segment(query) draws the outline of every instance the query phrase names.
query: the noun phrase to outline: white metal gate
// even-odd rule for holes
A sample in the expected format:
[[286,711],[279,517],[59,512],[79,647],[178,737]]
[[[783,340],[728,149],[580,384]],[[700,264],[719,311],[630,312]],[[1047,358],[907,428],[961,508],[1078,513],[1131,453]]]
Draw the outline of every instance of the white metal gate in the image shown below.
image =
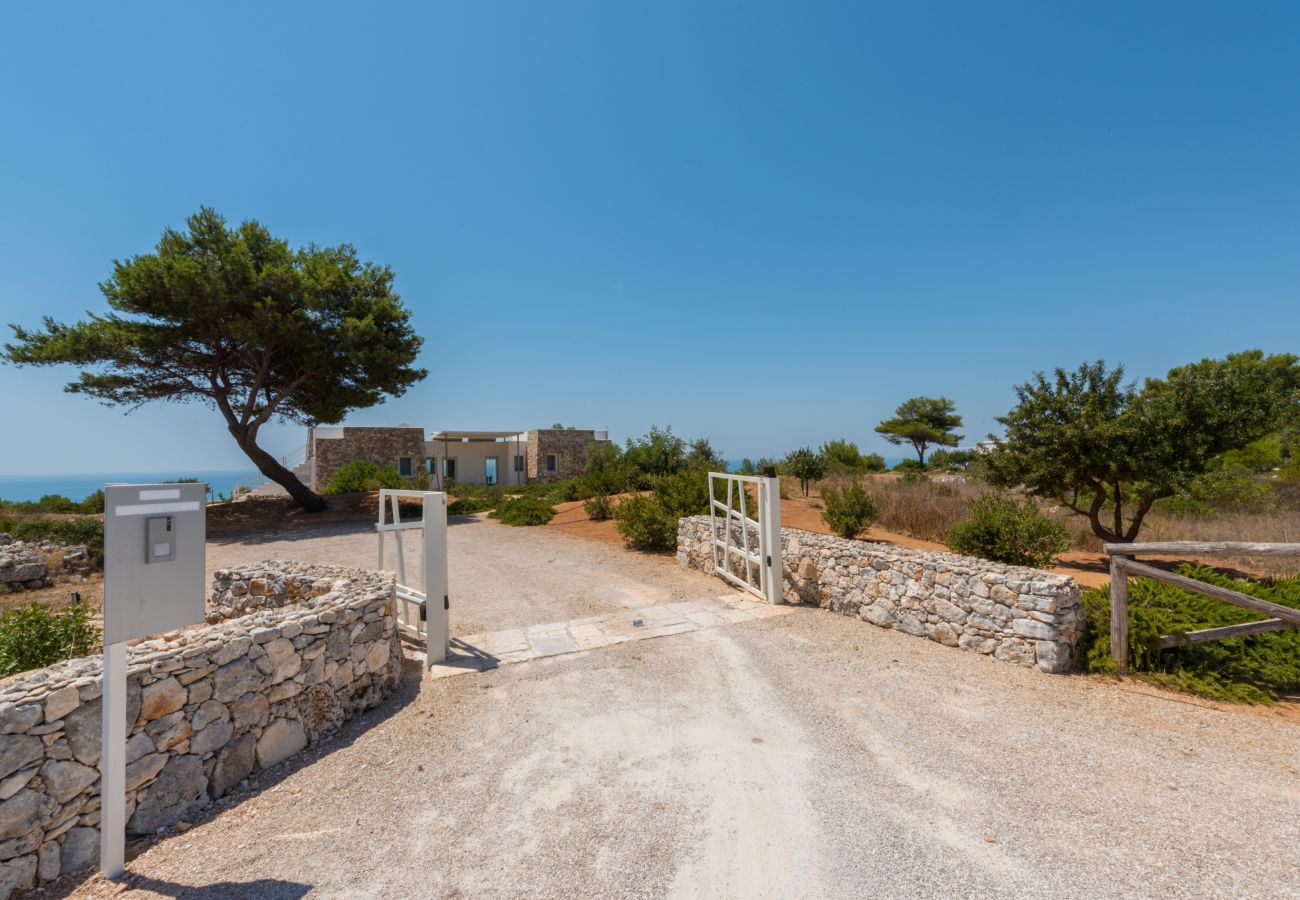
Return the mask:
[[[709,472],[710,534],[715,574],[775,605],[783,602],[783,571],[781,562],[780,487],[777,477],[763,477]],[[718,482],[726,483],[726,500],[718,499]],[[751,499],[746,488],[750,484],[755,485],[755,497]],[[751,503],[755,518],[750,517]]]
[[[378,569],[385,569],[385,533],[392,532],[396,545],[397,604],[396,615],[398,629],[417,639],[424,638],[427,650],[426,667],[444,661],[449,651],[449,606],[447,572],[447,506],[445,493],[409,490],[381,489],[379,498],[377,526]],[[403,541],[403,531],[421,530],[417,588],[408,578]],[[422,506],[420,519],[403,521],[400,514],[401,500],[418,500]],[[391,521],[385,522],[387,513],[391,513]]]

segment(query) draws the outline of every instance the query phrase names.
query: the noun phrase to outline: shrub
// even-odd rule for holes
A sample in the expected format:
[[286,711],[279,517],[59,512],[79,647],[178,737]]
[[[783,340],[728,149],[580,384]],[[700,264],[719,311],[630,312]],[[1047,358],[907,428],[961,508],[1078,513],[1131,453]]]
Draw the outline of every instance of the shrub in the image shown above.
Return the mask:
[[1019,502],[1007,493],[993,492],[976,498],[969,503],[969,520],[953,525],[949,532],[947,543],[956,552],[1014,565],[1043,566],[1069,547],[1066,531],[1060,523],[1042,515],[1031,497]]
[[460,498],[448,505],[448,515],[468,515],[492,510],[498,505],[496,501],[486,498]]
[[61,660],[87,655],[99,639],[100,631],[90,623],[90,611],[85,605],[77,604],[69,606],[58,612],[52,612],[48,605],[33,601],[29,606],[12,610],[0,616],[0,677],[50,665]]
[[[1270,703],[1280,694],[1290,694],[1300,690],[1300,628],[1159,650],[1157,643],[1160,636],[1259,620],[1264,616],[1151,579],[1139,578],[1129,580],[1129,664],[1133,676],[1171,689],[1229,702]],[[1079,650],[1081,667],[1090,672],[1113,673],[1115,669],[1110,654],[1110,599],[1108,586],[1083,592],[1086,626]],[[1176,570],[1182,575],[1295,608],[1300,608],[1300,576],[1269,583],[1233,580],[1202,566],[1183,565]]]
[[606,495],[598,495],[584,502],[584,510],[590,519],[594,521],[603,521],[612,518],[614,513],[614,505],[610,497]]
[[536,497],[525,496],[506,501],[500,505],[491,513],[492,517],[499,519],[503,524],[514,526],[531,526],[547,524],[554,516],[556,511],[550,504]]
[[565,503],[580,499],[580,484],[577,478],[569,478],[552,485],[546,490],[547,498],[553,503]]
[[[694,515],[708,514],[709,508],[708,471],[702,468],[654,478],[652,490],[653,496],[665,512],[677,518]],[[752,517],[755,508],[751,503],[749,510]]]
[[617,530],[635,549],[660,551],[675,549],[677,541],[678,517],[667,511],[658,498],[653,496],[633,495],[622,500],[614,510]]
[[853,539],[865,533],[878,514],[878,507],[858,480],[854,480],[840,490],[827,486],[820,491],[824,507],[821,518],[834,533],[844,538]]
[[351,460],[340,467],[322,491],[325,494],[331,494],[378,490],[382,488],[395,489],[402,487],[402,480],[396,468],[385,468],[367,460]]

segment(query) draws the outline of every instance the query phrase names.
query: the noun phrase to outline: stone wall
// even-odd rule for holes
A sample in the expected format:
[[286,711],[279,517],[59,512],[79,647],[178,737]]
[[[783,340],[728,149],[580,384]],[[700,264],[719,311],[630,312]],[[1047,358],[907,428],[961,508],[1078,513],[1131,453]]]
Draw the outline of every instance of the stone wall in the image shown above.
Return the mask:
[[[401,655],[394,619],[394,583],[390,574],[269,562],[223,572],[213,595],[288,599],[293,584],[299,601],[215,624],[177,632],[130,647],[128,675],[127,812],[129,833],[147,834],[189,816],[255,773],[282,762],[332,732],[349,717],[379,704],[400,680]],[[12,892],[97,863],[99,844],[99,772],[102,680],[99,656],[68,661],[25,674],[0,687],[0,900]]]
[[[534,483],[552,483],[583,474],[585,470],[589,445],[595,441],[595,431],[576,429],[538,429],[527,433],[527,453],[526,464],[528,481]],[[546,470],[546,457],[552,454],[557,455],[558,471],[553,473]]]
[[59,581],[79,581],[92,572],[91,560],[86,545],[67,545],[48,541],[30,542],[17,541],[10,534],[0,533],[0,585],[7,589],[18,590],[46,587]]
[[314,461],[314,489],[323,489],[342,465],[353,460],[367,460],[383,467],[397,469],[400,457],[409,457],[412,461],[412,473],[421,472],[425,457],[425,432],[419,428],[401,426],[397,427],[345,427],[341,429],[342,437],[331,438],[315,432],[309,448],[309,455]]
[[[845,539],[790,528],[782,529],[783,594],[788,602],[812,603],[835,612],[967,650],[992,655],[1002,660],[1055,673],[1071,670],[1084,619],[1078,587],[1072,578],[950,553],[929,552]],[[714,568],[707,515],[681,519],[678,534],[678,559],[683,565],[712,573]],[[739,545],[738,525],[733,525],[733,540]]]

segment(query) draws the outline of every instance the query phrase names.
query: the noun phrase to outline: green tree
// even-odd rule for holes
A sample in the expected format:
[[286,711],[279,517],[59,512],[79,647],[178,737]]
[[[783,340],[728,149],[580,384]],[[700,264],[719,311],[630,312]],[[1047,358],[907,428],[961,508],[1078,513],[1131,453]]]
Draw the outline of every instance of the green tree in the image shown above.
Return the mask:
[[1278,422],[1293,416],[1300,397],[1300,368],[1294,355],[1265,356],[1256,350],[1173,369],[1164,379],[1149,379],[1140,391],[1123,380],[1123,368],[1108,369],[1103,361],[1082,364],[1072,373],[1058,368],[1050,380],[1043,372],[1015,389],[1019,404],[1000,420],[1007,434],[984,460],[991,482],[1008,487],[1022,485],[1036,495],[1052,499],[1089,520],[1093,533],[1107,542],[1133,542],[1154,503],[1187,488],[1199,476],[1213,468],[1223,454],[1246,446],[1275,430]]
[[804,496],[809,496],[809,483],[825,477],[827,468],[825,458],[820,454],[814,451],[809,447],[803,447],[789,453],[782,464],[782,473],[799,478]]
[[964,437],[954,431],[963,425],[962,416],[955,414],[955,404],[947,398],[914,397],[904,402],[896,409],[894,417],[881,422],[874,430],[894,445],[911,444],[918,455],[918,461],[921,466],[925,466],[925,452],[931,444],[950,447],[956,446]]
[[114,263],[113,273],[99,286],[111,310],[70,325],[46,317],[40,330],[13,326],[15,341],[4,346],[5,358],[19,365],[70,364],[86,368],[65,390],[131,408],[155,401],[200,402],[217,408],[238,445],[265,476],[283,486],[304,509],[322,511],[326,503],[258,444],[259,430],[272,419],[308,424],[337,423],[350,411],[375,405],[387,396],[398,396],[428,373],[412,366],[423,342],[410,325],[410,314],[393,289],[392,269],[360,260],[351,245],[325,248],[312,245],[294,250],[254,220],[231,229],[213,209],[203,208],[187,220],[187,231],[165,230],[154,252]]
[[620,448],[616,443],[602,441],[589,444],[584,475],[587,487],[596,495],[601,496],[620,493],[626,490],[631,475]]

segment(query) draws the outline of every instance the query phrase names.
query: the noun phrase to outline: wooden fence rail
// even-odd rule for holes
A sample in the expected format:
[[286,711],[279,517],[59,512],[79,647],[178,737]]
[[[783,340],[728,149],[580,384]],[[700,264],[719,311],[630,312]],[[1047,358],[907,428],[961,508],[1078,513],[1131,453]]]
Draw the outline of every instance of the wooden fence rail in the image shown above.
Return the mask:
[[1300,627],[1300,610],[1256,598],[1237,591],[1202,582],[1137,562],[1131,557],[1150,553],[1193,556],[1300,556],[1300,544],[1290,543],[1206,542],[1149,542],[1145,543],[1107,543],[1104,548],[1110,559],[1111,613],[1111,653],[1120,676],[1128,675],[1128,579],[1130,575],[1149,577],[1211,598],[1269,616],[1269,619],[1160,637],[1159,645],[1162,649],[1220,639]]

